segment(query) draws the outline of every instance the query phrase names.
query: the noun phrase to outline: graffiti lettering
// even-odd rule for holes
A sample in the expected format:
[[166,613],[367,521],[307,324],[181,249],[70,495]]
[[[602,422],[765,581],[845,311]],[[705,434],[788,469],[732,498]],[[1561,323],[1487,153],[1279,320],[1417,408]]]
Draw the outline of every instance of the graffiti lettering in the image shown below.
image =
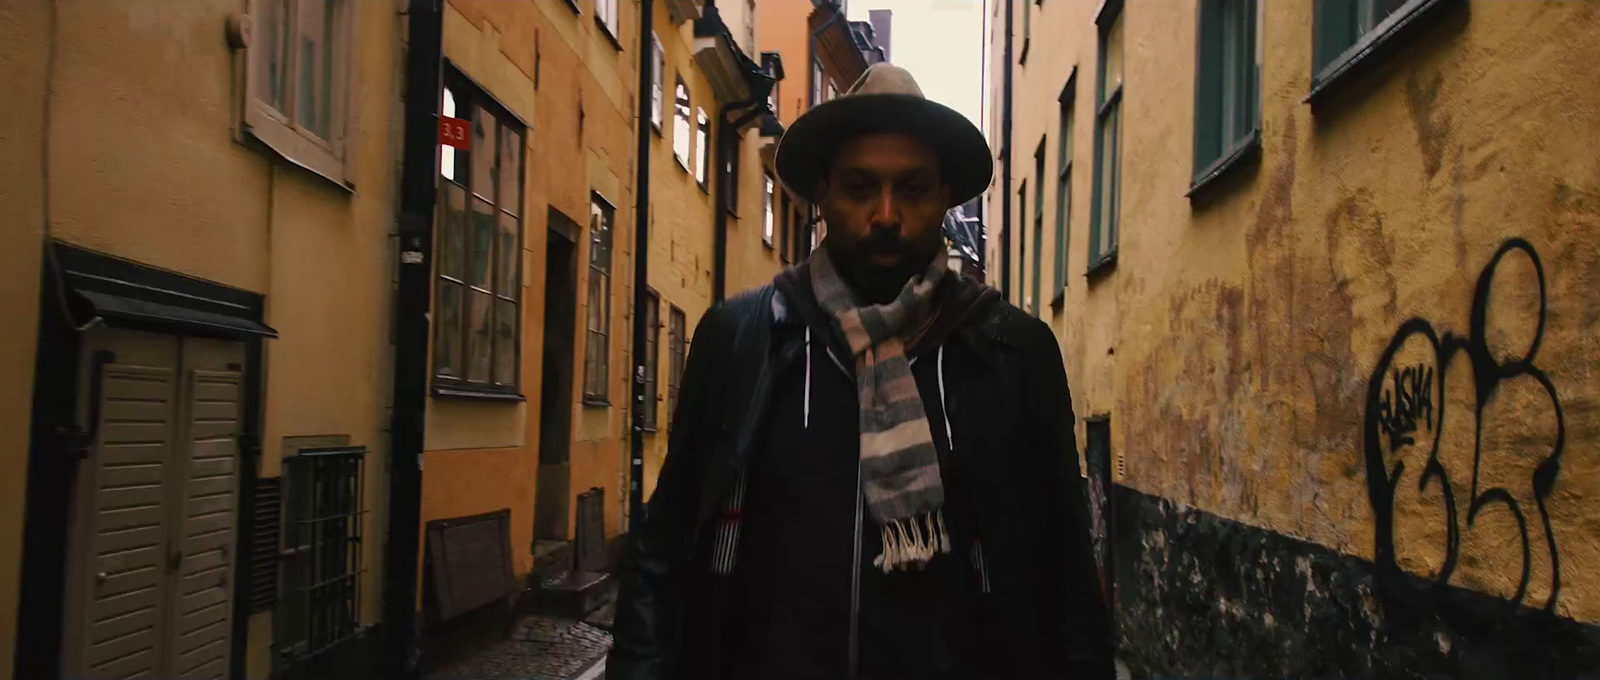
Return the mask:
[[[1553,611],[1561,590],[1560,554],[1551,526],[1549,502],[1560,472],[1565,439],[1565,422],[1559,395],[1549,377],[1536,362],[1546,323],[1546,289],[1543,265],[1533,246],[1518,237],[1504,242],[1481,272],[1474,291],[1468,334],[1464,338],[1449,332],[1439,333],[1426,319],[1414,318],[1402,324],[1379,360],[1368,382],[1363,446],[1367,487],[1375,516],[1374,555],[1380,578],[1386,581],[1397,574],[1394,501],[1406,464],[1397,460],[1391,465],[1385,455],[1415,444],[1419,428],[1437,434],[1450,416],[1444,396],[1452,360],[1462,355],[1470,367],[1474,394],[1472,470],[1466,505],[1466,526],[1469,530],[1483,509],[1496,505],[1504,507],[1514,518],[1521,538],[1522,575],[1512,602],[1521,602],[1526,596],[1531,575],[1531,546],[1527,514],[1509,487],[1481,488],[1479,475],[1484,460],[1483,413],[1502,384],[1515,380],[1530,380],[1549,400],[1555,423],[1553,442],[1547,454],[1540,458],[1527,482],[1542,526],[1550,562],[1550,590],[1544,608]],[[1487,320],[1496,267],[1512,253],[1520,253],[1530,261],[1537,279],[1538,303],[1533,338],[1524,356],[1511,358],[1497,355],[1489,349]],[[1456,503],[1457,484],[1441,462],[1438,437],[1434,437],[1417,483],[1419,492],[1436,483],[1441,491],[1446,530],[1444,562],[1435,579],[1441,584],[1449,581],[1460,557],[1461,529]],[[1395,366],[1398,353],[1407,345],[1423,344],[1431,353],[1432,365]]]
[[1391,451],[1416,443],[1411,434],[1417,431],[1419,421],[1431,431],[1433,410],[1432,389],[1434,382],[1434,370],[1432,366],[1418,365],[1401,369],[1397,368],[1392,371],[1392,387],[1384,389],[1379,404],[1379,424],[1390,443]]

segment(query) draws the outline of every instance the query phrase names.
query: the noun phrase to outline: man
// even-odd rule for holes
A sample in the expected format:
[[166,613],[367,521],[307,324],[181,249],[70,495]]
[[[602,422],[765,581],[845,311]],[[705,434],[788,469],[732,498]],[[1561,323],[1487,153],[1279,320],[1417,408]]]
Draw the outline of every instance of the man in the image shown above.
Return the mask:
[[1066,375],[1049,327],[999,300],[997,293],[947,272],[941,225],[947,209],[983,192],[992,174],[989,150],[980,132],[960,114],[925,99],[906,70],[878,63],[843,97],[817,107],[796,120],[779,145],[776,168],[790,190],[820,207],[829,229],[823,244],[803,266],[708,312],[696,331],[657,489],[631,536],[608,671],[612,679],[836,680],[840,679],[1109,678],[1113,675],[1108,617],[1090,552]]

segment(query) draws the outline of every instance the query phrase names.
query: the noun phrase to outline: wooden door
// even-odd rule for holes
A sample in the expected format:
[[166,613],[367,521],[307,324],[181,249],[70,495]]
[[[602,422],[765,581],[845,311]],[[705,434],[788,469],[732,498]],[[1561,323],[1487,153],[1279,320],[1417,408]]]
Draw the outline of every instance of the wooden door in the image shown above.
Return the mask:
[[79,418],[94,435],[94,445],[80,469],[71,523],[68,583],[65,603],[62,664],[64,677],[222,677],[226,672],[231,615],[232,557],[243,344],[191,339],[177,336],[101,328],[86,338]]

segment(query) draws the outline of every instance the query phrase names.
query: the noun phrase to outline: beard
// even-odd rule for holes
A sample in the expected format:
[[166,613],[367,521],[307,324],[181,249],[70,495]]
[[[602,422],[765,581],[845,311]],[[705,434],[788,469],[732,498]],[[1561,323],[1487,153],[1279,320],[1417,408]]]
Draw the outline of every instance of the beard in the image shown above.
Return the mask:
[[[933,230],[930,243],[916,243],[902,238],[893,231],[873,229],[864,238],[852,241],[828,237],[824,242],[840,273],[852,290],[865,301],[872,304],[885,304],[895,299],[911,279],[924,273],[938,252],[942,241],[937,230]],[[898,255],[898,262],[890,267],[873,262],[872,257],[882,255]]]

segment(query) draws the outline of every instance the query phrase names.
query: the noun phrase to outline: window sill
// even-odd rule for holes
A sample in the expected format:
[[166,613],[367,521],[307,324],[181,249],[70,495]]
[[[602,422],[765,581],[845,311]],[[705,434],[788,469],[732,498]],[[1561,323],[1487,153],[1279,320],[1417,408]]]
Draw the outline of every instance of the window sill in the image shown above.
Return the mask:
[[1051,309],[1058,313],[1064,309],[1066,289],[1063,287],[1056,293],[1050,304]]
[[610,408],[612,405],[608,399],[599,397],[589,396],[585,396],[582,401],[582,405],[587,408]]
[[769,240],[763,239],[763,244],[766,250],[771,251],[775,249],[773,242]]
[[1188,191],[1185,195],[1193,201],[1205,194],[1209,188],[1219,185],[1221,179],[1236,174],[1236,169],[1245,167],[1251,162],[1260,159],[1261,143],[1260,128],[1251,131],[1244,141],[1236,146],[1232,151],[1197,173]]
[[703,182],[697,182],[697,185],[702,192],[704,194],[709,197],[711,192],[708,184]]
[[597,13],[594,19],[601,33],[614,48],[617,52],[622,52],[624,48],[611,29]]
[[641,432],[647,435],[654,435],[658,434],[658,428],[650,426],[646,426],[641,428]]
[[1362,71],[1368,70],[1377,62],[1377,57],[1392,47],[1399,47],[1403,36],[1411,31],[1423,20],[1437,15],[1436,10],[1450,5],[1466,3],[1455,0],[1409,0],[1406,4],[1378,25],[1375,29],[1363,36],[1352,46],[1313,76],[1311,89],[1302,101],[1315,107]]
[[464,386],[448,386],[435,384],[431,389],[431,393],[434,398],[488,401],[499,402],[521,402],[526,401],[526,397],[519,393],[487,388]]
[[1117,250],[1114,248],[1094,261],[1090,263],[1085,274],[1085,278],[1094,281],[1104,277],[1115,269],[1117,257]]
[[1031,42],[1031,38],[1025,38],[1023,41],[1022,47],[1018,55],[1017,62],[1018,66],[1025,66]]
[[659,138],[664,136],[662,124],[652,121],[651,126],[653,129],[655,135]]
[[336,154],[323,142],[308,136],[289,124],[279,122],[270,115],[257,110],[258,103],[248,102],[243,128],[248,137],[256,141],[258,148],[264,148],[266,152],[307,171],[349,194],[354,194],[356,186],[347,177],[348,168],[345,159]]
[[566,3],[573,12],[581,16],[582,12],[581,8],[576,0],[566,0]]

